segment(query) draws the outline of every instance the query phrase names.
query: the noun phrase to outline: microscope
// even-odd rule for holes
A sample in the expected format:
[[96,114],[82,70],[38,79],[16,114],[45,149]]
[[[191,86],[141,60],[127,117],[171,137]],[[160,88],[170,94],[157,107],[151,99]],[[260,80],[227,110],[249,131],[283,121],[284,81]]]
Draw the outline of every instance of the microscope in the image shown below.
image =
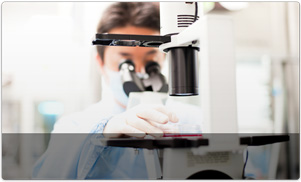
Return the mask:
[[[236,97],[235,66],[233,35],[233,24],[231,18],[220,15],[203,15],[201,4],[197,2],[160,2],[161,36],[110,34],[97,34],[92,45],[105,46],[125,46],[156,47],[166,53],[169,64],[169,86],[159,72],[158,64],[152,63],[145,70],[153,70],[148,73],[153,80],[140,80],[135,77],[133,64],[129,61],[123,62],[120,66],[124,83],[124,90],[129,95],[136,92],[141,93],[148,91],[163,93],[167,92],[167,87],[170,96],[192,96],[201,94],[204,127],[202,137],[192,137],[184,138],[170,137],[159,139],[109,139],[104,142],[107,146],[142,148],[152,152],[153,161],[148,157],[146,165],[150,179],[244,179],[244,171],[246,163],[244,153],[248,146],[256,146],[288,141],[290,137],[286,135],[260,136],[240,136],[238,132]],[[158,154],[156,150],[162,150],[162,161],[157,160]]]
[[156,62],[152,61],[148,61],[145,66],[145,70],[147,74],[146,77],[139,78],[136,73],[135,68],[133,61],[129,60],[125,60],[120,63],[119,67],[119,71],[123,85],[123,89],[126,94],[129,98],[127,106],[127,110],[139,104],[163,104],[167,98],[168,86],[165,76],[161,73],[161,69],[160,65]]

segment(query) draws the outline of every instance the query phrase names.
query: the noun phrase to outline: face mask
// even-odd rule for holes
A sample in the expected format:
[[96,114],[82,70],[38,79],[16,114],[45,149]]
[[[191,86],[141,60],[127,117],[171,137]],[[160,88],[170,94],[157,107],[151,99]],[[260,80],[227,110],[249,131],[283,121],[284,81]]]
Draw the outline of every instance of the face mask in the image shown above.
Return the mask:
[[106,71],[109,78],[109,86],[112,93],[115,99],[119,102],[125,106],[127,106],[128,101],[128,97],[124,91],[123,89],[121,77],[119,72],[113,71],[110,70],[106,68]]

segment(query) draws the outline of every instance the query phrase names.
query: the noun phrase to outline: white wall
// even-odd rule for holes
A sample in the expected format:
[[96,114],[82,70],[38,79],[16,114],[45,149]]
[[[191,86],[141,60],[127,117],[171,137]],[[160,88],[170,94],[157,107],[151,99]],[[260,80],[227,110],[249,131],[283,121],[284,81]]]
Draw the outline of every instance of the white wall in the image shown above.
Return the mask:
[[12,79],[12,84],[3,89],[3,100],[14,100],[19,102],[21,106],[21,132],[33,132],[34,128],[34,110],[33,106],[34,102],[49,100],[56,100],[62,102],[65,106],[65,114],[79,111],[91,104],[98,101],[100,94],[93,91],[95,82],[100,82],[100,77],[95,70],[91,74],[91,65],[95,66],[95,48],[91,43],[96,31],[96,27],[103,11],[110,3],[52,2],[5,2],[2,6],[3,14],[2,31],[3,58],[2,63],[4,76],[10,75]]

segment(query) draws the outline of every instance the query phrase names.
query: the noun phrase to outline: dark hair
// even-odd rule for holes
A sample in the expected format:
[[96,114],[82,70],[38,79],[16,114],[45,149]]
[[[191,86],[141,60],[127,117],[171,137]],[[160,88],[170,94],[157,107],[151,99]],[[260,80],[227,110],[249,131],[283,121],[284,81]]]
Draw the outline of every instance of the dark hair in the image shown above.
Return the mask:
[[[128,25],[139,27],[147,28],[159,31],[160,27],[159,6],[152,2],[118,2],[108,7],[104,13],[98,25],[97,29],[97,33],[106,33],[113,29],[113,28],[124,27]],[[101,58],[104,59],[104,52],[105,46],[97,46],[97,51]]]

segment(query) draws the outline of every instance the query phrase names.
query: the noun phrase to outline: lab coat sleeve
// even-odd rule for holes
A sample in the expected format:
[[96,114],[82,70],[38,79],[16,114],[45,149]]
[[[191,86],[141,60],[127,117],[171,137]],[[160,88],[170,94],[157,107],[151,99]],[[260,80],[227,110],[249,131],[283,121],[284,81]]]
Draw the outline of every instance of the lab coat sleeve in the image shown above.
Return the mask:
[[[104,118],[97,122],[94,126],[90,131],[90,133],[83,133],[79,134],[69,133],[52,133],[50,141],[48,147],[46,151],[42,156],[36,163],[34,167],[32,177],[35,179],[71,179],[84,178],[84,174],[86,174],[91,165],[95,163],[95,150],[101,150],[101,147],[95,147],[91,142],[91,137],[96,136],[92,133],[102,133],[105,126],[109,118]],[[70,121],[70,118],[64,118],[58,122],[60,126],[65,126],[65,124],[69,124],[69,127],[75,128],[77,127],[73,125],[77,122]],[[60,131],[60,128],[56,128],[57,131]],[[81,165],[79,165],[79,161],[81,161]],[[76,126],[80,128],[80,125]]]

